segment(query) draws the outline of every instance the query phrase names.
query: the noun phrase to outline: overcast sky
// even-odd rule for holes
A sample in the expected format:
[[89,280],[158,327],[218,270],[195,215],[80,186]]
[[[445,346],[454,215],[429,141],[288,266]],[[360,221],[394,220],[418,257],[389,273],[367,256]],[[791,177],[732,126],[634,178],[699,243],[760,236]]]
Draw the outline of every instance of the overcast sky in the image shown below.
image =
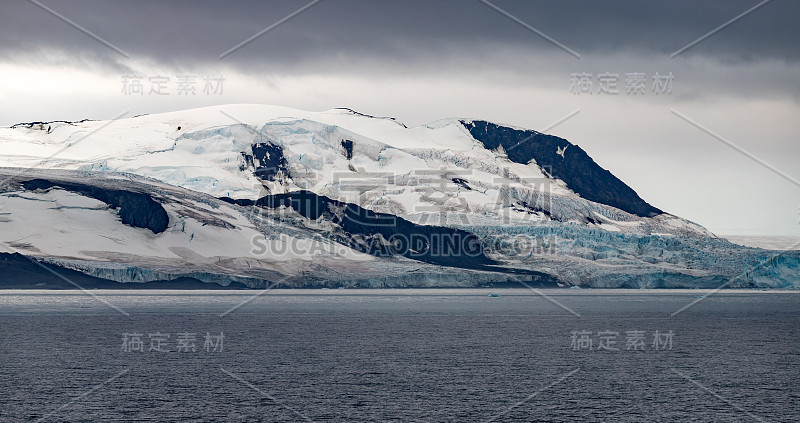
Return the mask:
[[[778,0],[761,3],[755,0],[643,2],[639,1],[584,1],[441,0],[431,1],[323,0],[310,5],[309,0],[239,1],[42,1],[6,0],[0,4],[0,125],[43,120],[111,119],[127,111],[129,116],[228,103],[267,103],[318,111],[345,106],[368,114],[393,116],[411,126],[449,117],[479,118],[541,130],[563,121],[547,131],[579,145],[656,207],[699,223],[719,234],[800,235],[800,144],[798,138],[800,111],[800,1]],[[196,75],[195,94],[179,93],[181,75]],[[131,74],[141,77],[143,94],[126,93]],[[153,94],[151,78],[166,76],[165,95]],[[672,73],[671,86],[654,87],[654,77]],[[593,85],[573,84],[576,73]],[[206,91],[205,76],[210,75],[212,83]],[[644,76],[644,89],[634,83]]]

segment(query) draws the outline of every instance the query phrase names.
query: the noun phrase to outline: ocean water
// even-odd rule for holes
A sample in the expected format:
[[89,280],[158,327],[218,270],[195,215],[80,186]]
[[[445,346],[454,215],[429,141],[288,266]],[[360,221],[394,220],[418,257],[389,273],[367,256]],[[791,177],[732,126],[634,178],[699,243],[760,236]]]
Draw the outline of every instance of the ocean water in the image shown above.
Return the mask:
[[158,291],[0,291],[0,422],[192,421],[273,422],[308,421],[353,422],[656,421],[800,422],[800,293],[748,291],[512,290],[451,290]]

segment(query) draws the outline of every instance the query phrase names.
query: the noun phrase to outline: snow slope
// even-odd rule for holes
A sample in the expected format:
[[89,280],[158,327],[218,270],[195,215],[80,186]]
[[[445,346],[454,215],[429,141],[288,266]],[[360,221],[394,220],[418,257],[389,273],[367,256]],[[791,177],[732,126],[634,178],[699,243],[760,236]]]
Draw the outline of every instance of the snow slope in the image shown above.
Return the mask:
[[[585,200],[571,191],[563,181],[550,176],[534,162],[522,164],[510,160],[502,150],[489,150],[474,138],[458,119],[443,120],[410,129],[392,119],[368,117],[343,108],[317,113],[264,105],[229,105],[138,117],[111,122],[49,123],[50,130],[21,126],[0,130],[0,166],[124,172],[148,176],[169,184],[219,197],[255,199],[266,194],[306,189],[343,201],[351,202],[372,210],[395,214],[420,222],[444,222],[455,215],[461,221],[476,221],[484,217],[501,220],[509,224],[522,224],[553,219],[593,224],[610,230],[711,235],[701,227],[674,217],[661,221],[645,220],[615,208]],[[249,168],[243,153],[252,155],[252,145],[269,142],[280,148],[289,166],[277,181],[260,178]],[[346,140],[352,142],[352,158],[348,160],[342,144]]]
[[[311,225],[287,224],[299,216],[282,213],[267,213],[233,205],[209,196],[133,175],[44,170],[2,169],[0,175],[7,188],[0,196],[0,225],[2,229],[3,253],[17,253],[93,276],[120,282],[145,282],[185,277],[226,285],[235,281],[251,287],[263,288],[275,283],[284,286],[374,286],[410,284],[414,286],[453,286],[497,280],[514,280],[514,275],[448,269],[401,258],[381,260],[320,236]],[[102,189],[146,193],[164,207],[169,217],[169,226],[163,232],[122,224],[117,211],[100,201],[57,187],[27,190],[20,184],[33,179],[51,181],[56,185],[86,184]]]

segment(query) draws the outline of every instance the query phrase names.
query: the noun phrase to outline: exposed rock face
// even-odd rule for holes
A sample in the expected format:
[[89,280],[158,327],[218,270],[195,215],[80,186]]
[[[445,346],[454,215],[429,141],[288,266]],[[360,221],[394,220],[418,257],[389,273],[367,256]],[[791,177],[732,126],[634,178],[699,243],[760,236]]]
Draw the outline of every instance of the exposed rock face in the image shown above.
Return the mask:
[[342,139],[341,144],[344,150],[346,159],[350,161],[353,157],[353,146],[354,144],[352,140],[343,140]]
[[226,286],[211,282],[207,283],[194,278],[182,277],[170,280],[159,280],[137,283],[121,283],[110,279],[94,276],[53,263],[44,262],[15,253],[0,253],[0,288],[5,289],[75,289],[79,287],[85,289],[239,289],[247,287],[239,282],[231,282]]
[[485,256],[481,243],[472,233],[458,229],[425,225],[418,225],[396,216],[383,213],[377,213],[354,204],[341,202],[303,190],[296,192],[266,196],[256,201],[223,199],[241,206],[249,206],[253,205],[270,208],[289,207],[304,217],[313,220],[323,219],[337,225],[346,239],[341,239],[351,247],[365,253],[380,257],[387,257],[398,255],[424,262],[441,265],[465,268],[479,268],[497,263]]
[[101,201],[118,210],[122,223],[133,227],[149,229],[157,234],[165,231],[169,223],[169,218],[163,207],[148,194],[119,190],[109,190],[101,188],[95,186],[61,182],[56,183],[42,179],[35,179],[21,183],[28,190],[46,190],[57,187]]
[[529,130],[519,130],[494,124],[486,121],[461,121],[473,137],[480,142],[488,149],[495,150],[502,146],[509,159],[515,162],[525,164],[533,160],[553,177],[563,180],[569,188],[585,199],[615,207],[621,210],[643,217],[653,217],[663,212],[644,201],[633,190],[607,170],[602,168],[581,148],[561,138]]
[[250,167],[254,169],[254,174],[262,180],[273,181],[280,175],[288,176],[287,162],[281,148],[271,143],[258,143],[252,145],[252,156],[246,153],[242,153],[246,163]]

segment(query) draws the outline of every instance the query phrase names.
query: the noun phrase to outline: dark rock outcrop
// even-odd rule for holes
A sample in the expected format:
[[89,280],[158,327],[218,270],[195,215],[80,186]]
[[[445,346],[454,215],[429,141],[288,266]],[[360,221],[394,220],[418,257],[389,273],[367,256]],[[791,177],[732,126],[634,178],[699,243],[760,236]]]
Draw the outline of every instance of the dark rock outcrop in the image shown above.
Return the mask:
[[380,257],[400,256],[426,263],[447,267],[522,275],[537,283],[553,286],[557,286],[557,279],[546,273],[530,270],[499,267],[497,262],[486,256],[483,245],[477,236],[465,230],[438,226],[416,224],[394,215],[375,212],[351,203],[342,202],[318,195],[310,191],[303,190],[284,194],[269,195],[256,200],[222,198],[221,200],[241,206],[255,206],[275,209],[283,207],[290,208],[305,218],[315,221],[319,219],[332,223],[338,230],[326,233],[332,240],[364,253]]
[[243,152],[242,154],[247,165],[254,170],[254,174],[260,179],[270,181],[275,181],[278,175],[282,174],[285,176],[289,176],[287,163],[281,147],[270,143],[258,143],[252,145],[252,155]]
[[398,255],[424,262],[440,265],[465,268],[479,268],[496,263],[484,255],[482,245],[476,236],[466,231],[446,227],[418,225],[394,215],[374,212],[354,204],[341,202],[304,190],[290,193],[265,196],[255,201],[242,199],[235,200],[227,198],[222,199],[241,206],[257,206],[270,208],[289,207],[304,217],[313,220],[322,218],[335,224],[341,230],[338,241],[364,253],[382,257]]
[[664,213],[639,197],[637,193],[607,170],[598,165],[584,150],[562,138],[528,130],[519,130],[482,121],[461,122],[474,138],[483,144],[485,148],[492,150],[502,146],[511,162],[526,164],[533,160],[551,176],[565,182],[569,188],[587,200],[608,205],[641,217],[651,217]]
[[352,140],[343,140],[342,139],[341,144],[344,150],[346,159],[350,161],[353,157],[353,146],[354,144]]
[[122,283],[95,277],[77,271],[52,264],[41,262],[33,258],[17,254],[0,253],[0,289],[162,289],[246,289],[246,285],[236,282],[232,282],[227,286],[223,286],[216,283],[206,283],[193,278],[184,277],[166,281],[156,281],[140,283]]
[[64,182],[54,182],[43,179],[34,179],[20,183],[27,190],[35,190],[40,189],[45,190],[57,187],[78,194],[98,200],[118,210],[122,223],[134,227],[148,229],[155,233],[162,233],[167,229],[169,222],[168,214],[161,204],[155,201],[150,195],[142,193],[122,190],[113,190],[105,189],[95,186]]
[[50,126],[56,123],[62,123],[72,125],[79,123],[83,123],[92,120],[88,119],[84,119],[77,121],[66,121],[62,120],[50,121],[45,122],[43,121],[28,122],[18,123],[11,126],[11,129],[23,128],[34,129],[38,126],[40,129],[44,129],[45,126]]

